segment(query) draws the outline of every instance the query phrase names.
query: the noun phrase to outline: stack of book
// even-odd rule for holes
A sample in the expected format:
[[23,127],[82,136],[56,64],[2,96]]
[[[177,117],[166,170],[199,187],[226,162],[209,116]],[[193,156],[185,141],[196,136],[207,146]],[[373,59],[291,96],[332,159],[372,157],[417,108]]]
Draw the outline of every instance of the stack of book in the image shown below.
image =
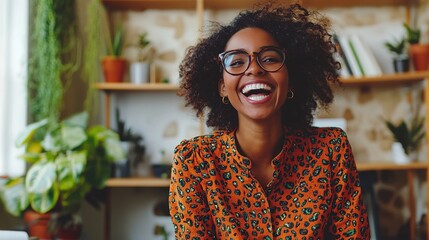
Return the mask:
[[365,45],[358,35],[340,35],[336,34],[338,35],[334,35],[334,40],[338,50],[336,56],[337,61],[341,64],[340,76],[344,77],[348,77],[352,76],[354,77],[373,76],[380,75],[383,73],[381,68],[374,55],[371,51],[368,46]]

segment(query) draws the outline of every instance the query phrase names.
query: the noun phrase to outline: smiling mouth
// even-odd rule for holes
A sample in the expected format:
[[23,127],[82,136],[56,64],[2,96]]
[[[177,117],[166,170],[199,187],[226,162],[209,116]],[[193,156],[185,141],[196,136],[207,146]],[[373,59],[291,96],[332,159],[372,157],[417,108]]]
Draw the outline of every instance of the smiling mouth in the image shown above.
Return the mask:
[[263,83],[252,83],[254,84],[249,84],[244,87],[240,92],[248,98],[254,101],[260,101],[264,99],[269,95],[270,95],[272,91],[272,87],[270,85]]

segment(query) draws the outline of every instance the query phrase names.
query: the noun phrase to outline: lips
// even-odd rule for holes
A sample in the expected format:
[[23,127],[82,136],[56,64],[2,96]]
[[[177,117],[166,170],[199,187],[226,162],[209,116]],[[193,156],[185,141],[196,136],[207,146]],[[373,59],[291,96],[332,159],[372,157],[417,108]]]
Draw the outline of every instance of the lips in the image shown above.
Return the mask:
[[266,100],[272,92],[272,88],[270,85],[263,83],[252,83],[246,85],[242,88],[241,93],[247,98],[253,102],[260,102]]

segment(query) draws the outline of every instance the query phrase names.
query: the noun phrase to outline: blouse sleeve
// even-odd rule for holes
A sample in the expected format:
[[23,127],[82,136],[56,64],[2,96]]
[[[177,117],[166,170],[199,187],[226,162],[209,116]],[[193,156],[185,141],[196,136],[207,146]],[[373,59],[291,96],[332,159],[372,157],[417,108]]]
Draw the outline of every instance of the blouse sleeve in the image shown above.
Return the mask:
[[325,239],[361,239],[363,240],[370,239],[370,232],[367,213],[362,197],[362,191],[359,178],[351,148],[346,133],[340,129],[335,129],[338,133],[331,141],[331,146],[333,146],[332,173],[332,206],[329,228],[329,236]]
[[193,148],[194,144],[192,144],[188,141],[184,141],[176,147],[173,160],[172,170],[169,194],[169,209],[175,231],[175,239],[216,239],[212,220],[205,193],[201,185],[201,178],[196,170],[200,158]]

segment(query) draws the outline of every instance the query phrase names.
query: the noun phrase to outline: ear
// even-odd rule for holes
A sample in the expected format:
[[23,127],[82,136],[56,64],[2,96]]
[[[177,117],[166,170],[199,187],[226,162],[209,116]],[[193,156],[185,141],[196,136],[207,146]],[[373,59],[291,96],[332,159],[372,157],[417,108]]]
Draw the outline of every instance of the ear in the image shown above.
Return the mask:
[[226,90],[225,87],[224,80],[222,79],[220,79],[218,83],[218,86],[219,94],[221,97],[226,96],[227,96]]

